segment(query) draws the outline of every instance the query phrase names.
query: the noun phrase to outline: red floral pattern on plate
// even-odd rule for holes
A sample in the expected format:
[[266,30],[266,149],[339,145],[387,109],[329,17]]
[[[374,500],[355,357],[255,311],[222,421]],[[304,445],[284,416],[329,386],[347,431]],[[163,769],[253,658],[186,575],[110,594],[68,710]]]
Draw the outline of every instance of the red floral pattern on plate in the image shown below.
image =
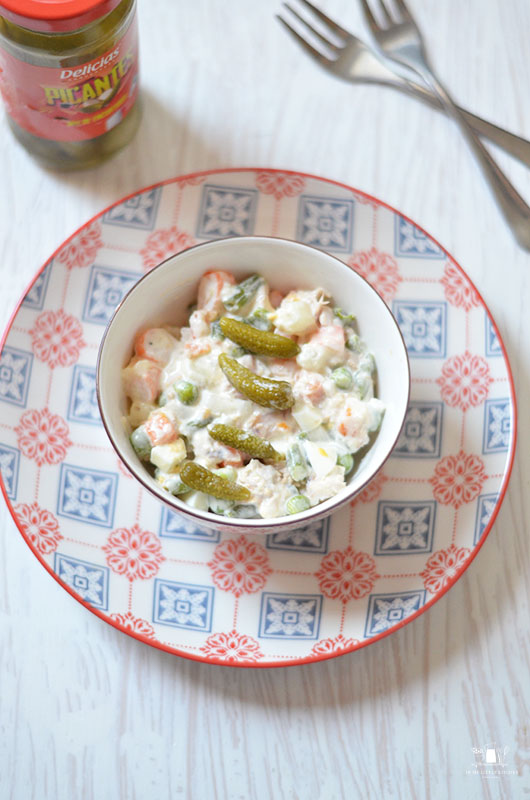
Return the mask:
[[436,500],[445,505],[452,505],[456,510],[462,505],[470,502],[478,496],[487,477],[483,462],[478,455],[466,454],[462,449],[457,455],[449,455],[441,459],[436,466],[434,474],[429,480],[433,487],[433,493]]
[[30,333],[32,340],[32,349],[37,358],[45,363],[52,369],[58,366],[65,367],[71,366],[78,360],[80,352],[86,345],[83,339],[83,329],[79,321],[73,316],[60,309],[56,311],[44,311],[36,319]]
[[130,612],[124,613],[111,613],[110,618],[115,621],[126,630],[149,639],[154,639],[156,638],[154,629],[152,625],[144,619],[136,617]]
[[397,291],[399,284],[402,280],[397,262],[390,254],[381,252],[373,246],[370,250],[358,252],[347,263],[351,267],[359,274],[367,280],[370,284],[387,303],[392,300]]
[[284,197],[294,197],[300,194],[305,188],[305,180],[302,176],[294,174],[278,172],[266,172],[258,172],[256,179],[256,184],[259,190],[265,194],[274,195],[277,201]]
[[217,659],[228,663],[245,662],[255,662],[264,657],[257,641],[251,637],[245,634],[240,634],[235,629],[228,633],[216,633],[209,636],[206,640],[205,645],[199,649],[209,657]]
[[455,265],[450,262],[445,267],[443,276],[440,281],[444,287],[444,294],[449,303],[457,307],[461,307],[468,312],[472,307],[480,305],[480,300],[476,291],[469,282]]
[[113,531],[109,536],[106,543],[102,548],[106,555],[107,562],[114,572],[124,575],[130,580],[151,578],[157,574],[161,563],[165,560],[159,539],[154,533],[141,529],[137,523],[131,528],[120,528]]
[[196,244],[196,240],[188,233],[181,230],[175,225],[167,229],[160,229],[153,232],[147,239],[144,248],[140,251],[143,261],[143,266],[146,271],[151,269],[156,266],[167,258],[180,252]]
[[444,402],[451,407],[457,407],[465,412],[472,406],[477,406],[483,403],[488,395],[490,385],[493,381],[487,361],[482,357],[466,351],[464,354],[451,357],[443,364],[441,377],[437,379]]
[[376,571],[376,564],[374,560],[369,554],[353,550],[349,545],[344,551],[337,550],[330,553],[323,558],[319,570],[315,573],[321,592],[328,598],[340,600],[345,603],[352,599],[358,599],[369,593],[372,589],[375,581],[379,576]]
[[383,472],[379,472],[354,499],[351,504],[354,504],[359,501],[365,503],[370,503],[377,499],[381,494],[384,485],[388,479]]
[[238,539],[229,539],[216,546],[212,559],[207,563],[211,570],[214,584],[224,591],[231,592],[235,597],[256,592],[263,588],[268,577],[273,571],[270,567],[268,554],[263,546],[257,542],[249,540],[242,534]]
[[59,542],[63,537],[60,532],[58,522],[55,516],[49,511],[40,507],[36,501],[30,504],[22,503],[18,504],[15,508],[21,528],[32,544],[43,556],[56,550]]
[[371,206],[375,211],[380,207],[380,203],[375,199],[356,191],[352,191],[353,196],[357,202],[363,205],[367,205]]
[[26,457],[35,461],[39,467],[45,464],[56,464],[62,461],[65,457],[68,449],[72,444],[69,438],[69,427],[63,418],[50,412],[47,407],[41,410],[31,409],[23,413],[15,429],[18,445],[21,451]]
[[326,638],[321,640],[314,645],[311,652],[314,655],[324,655],[342,652],[350,649],[359,643],[359,639],[347,638],[342,634],[340,634],[334,638]]
[[101,226],[99,221],[94,221],[83,228],[80,233],[73,237],[60,251],[57,256],[57,260],[69,269],[77,267],[81,268],[91,266],[94,262],[98,252],[103,246],[103,242],[101,236]]
[[425,568],[420,574],[424,581],[424,586],[432,595],[444,589],[451,582],[467,560],[471,552],[469,548],[465,547],[458,547],[451,543],[449,548],[435,552],[429,558],[426,563]]

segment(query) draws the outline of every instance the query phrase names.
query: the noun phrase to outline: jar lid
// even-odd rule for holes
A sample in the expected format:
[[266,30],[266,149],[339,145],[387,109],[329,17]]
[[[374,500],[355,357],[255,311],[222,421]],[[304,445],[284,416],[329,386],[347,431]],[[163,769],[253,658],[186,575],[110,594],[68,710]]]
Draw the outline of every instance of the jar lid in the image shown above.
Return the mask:
[[68,32],[77,30],[110,13],[122,0],[0,0],[0,15],[20,26],[34,31],[47,32]]

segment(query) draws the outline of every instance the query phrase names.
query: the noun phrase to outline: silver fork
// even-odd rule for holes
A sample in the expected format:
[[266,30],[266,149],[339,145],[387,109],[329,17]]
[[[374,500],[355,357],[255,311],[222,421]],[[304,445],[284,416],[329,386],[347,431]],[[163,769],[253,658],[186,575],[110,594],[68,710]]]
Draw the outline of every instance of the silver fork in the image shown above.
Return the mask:
[[[371,83],[392,87],[412,96],[441,111],[445,111],[444,106],[434,93],[423,85],[396,74],[383,63],[382,58],[360,39],[349,32],[307,0],[299,0],[300,4],[314,17],[318,20],[319,30],[288,3],[282,4],[299,22],[303,27],[319,44],[319,50],[306,40],[284,17],[277,14],[277,18],[309,56],[317,62],[320,66],[334,75],[351,83]],[[467,121],[479,135],[487,138],[530,168],[530,142],[465,110],[460,108]]]
[[503,214],[516,239],[523,248],[530,251],[530,208],[512,185],[468,123],[465,117],[434,73],[429,63],[420,31],[403,0],[394,0],[393,9],[389,10],[389,0],[376,0],[377,12],[382,24],[378,21],[367,0],[361,0],[363,11],[375,39],[382,52],[389,60],[414,71],[437,95],[449,114],[457,124],[476,158],[491,188]]

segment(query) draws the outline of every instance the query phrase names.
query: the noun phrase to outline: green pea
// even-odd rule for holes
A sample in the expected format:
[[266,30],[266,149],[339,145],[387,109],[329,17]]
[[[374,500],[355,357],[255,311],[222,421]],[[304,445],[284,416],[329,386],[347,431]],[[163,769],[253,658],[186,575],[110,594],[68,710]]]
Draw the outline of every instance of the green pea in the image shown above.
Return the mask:
[[155,472],[155,477],[162,487],[163,488],[170,493],[176,496],[189,491],[189,487],[185,485],[177,474],[162,473],[158,468]]
[[197,387],[193,383],[183,380],[181,380],[176,386],[176,392],[179,400],[186,405],[190,405],[196,402],[199,393]]
[[361,353],[363,349],[363,343],[359,335],[350,330],[347,335],[346,347],[352,351],[357,353]]
[[374,357],[372,353],[364,354],[359,363],[358,368],[359,370],[372,374],[375,370],[375,361]]
[[354,464],[354,460],[352,455],[348,453],[338,455],[337,460],[337,465],[344,467],[345,472],[344,475],[346,476],[352,471]]
[[130,440],[133,448],[140,459],[145,461],[149,461],[151,450],[151,443],[147,434],[143,426],[140,426],[133,431],[130,437]]
[[353,384],[353,379],[352,374],[350,370],[344,367],[340,367],[332,371],[331,377],[335,384],[338,388],[343,390],[347,390],[351,388]]
[[294,514],[302,512],[310,508],[311,504],[309,498],[303,495],[298,494],[290,497],[287,501],[286,505],[286,509],[288,514]]

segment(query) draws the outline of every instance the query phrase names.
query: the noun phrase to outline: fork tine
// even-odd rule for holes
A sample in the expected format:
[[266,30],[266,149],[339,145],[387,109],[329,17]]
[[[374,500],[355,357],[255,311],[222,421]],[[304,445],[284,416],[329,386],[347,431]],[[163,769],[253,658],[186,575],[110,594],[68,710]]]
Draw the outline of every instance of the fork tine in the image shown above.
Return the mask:
[[401,12],[403,19],[402,21],[407,22],[412,22],[413,20],[412,16],[403,0],[394,0],[395,5]]
[[309,10],[322,22],[329,27],[331,32],[346,39],[351,35],[350,32],[341,27],[340,25],[330,18],[308,0],[300,0],[298,1]]
[[361,0],[362,9],[364,13],[365,19],[371,30],[373,34],[378,34],[380,27],[377,21],[372,12],[367,0]]
[[284,7],[287,8],[292,15],[315,37],[326,47],[335,54],[338,48],[336,44],[329,40],[322,34],[311,26],[288,2],[284,2]]
[[319,63],[325,65],[325,66],[330,64],[331,60],[325,56],[315,48],[310,45],[302,36],[283,19],[280,15],[276,15],[276,19],[285,27],[288,32],[308,54],[311,57]]

